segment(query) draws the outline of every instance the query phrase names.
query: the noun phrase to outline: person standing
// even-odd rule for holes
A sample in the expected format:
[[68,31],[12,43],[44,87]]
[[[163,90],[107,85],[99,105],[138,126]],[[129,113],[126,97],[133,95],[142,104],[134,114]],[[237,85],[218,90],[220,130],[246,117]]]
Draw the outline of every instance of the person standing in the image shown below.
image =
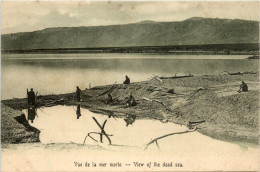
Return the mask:
[[27,92],[28,100],[28,105],[35,105],[35,94],[33,90],[33,89],[32,87],[30,92],[29,93],[27,88]]
[[81,94],[81,89],[77,86],[76,94],[76,98],[78,102],[80,102]]

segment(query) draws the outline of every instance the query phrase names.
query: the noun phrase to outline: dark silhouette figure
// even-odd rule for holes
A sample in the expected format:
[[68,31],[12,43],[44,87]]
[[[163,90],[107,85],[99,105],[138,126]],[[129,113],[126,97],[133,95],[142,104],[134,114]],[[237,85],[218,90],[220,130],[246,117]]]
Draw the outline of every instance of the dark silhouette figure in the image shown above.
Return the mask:
[[77,85],[76,92],[76,98],[78,102],[80,102],[81,90]]
[[134,97],[131,95],[130,96],[127,101],[126,104],[127,108],[128,107],[136,106],[137,104]]
[[122,83],[125,84],[130,84],[130,79],[126,74],[125,78],[126,78],[124,82]]
[[125,119],[123,120],[126,122],[126,126],[130,125],[131,123],[131,125],[135,122],[136,116],[137,115],[127,115]]
[[240,84],[240,89],[238,90],[239,94],[241,92],[247,92],[248,91],[248,87],[246,83],[243,81],[242,82],[241,86]]
[[33,89],[32,87],[30,92],[29,93],[27,88],[27,92],[28,100],[28,105],[35,105],[35,94],[33,90]]
[[77,105],[76,116],[77,114],[77,118],[78,120],[81,115],[80,105]]
[[108,95],[107,99],[106,104],[110,104],[113,103],[113,99],[111,95],[112,94],[108,94]]
[[34,120],[36,115],[37,115],[36,110],[36,108],[35,107],[32,107],[28,108],[28,122],[30,119],[32,124]]

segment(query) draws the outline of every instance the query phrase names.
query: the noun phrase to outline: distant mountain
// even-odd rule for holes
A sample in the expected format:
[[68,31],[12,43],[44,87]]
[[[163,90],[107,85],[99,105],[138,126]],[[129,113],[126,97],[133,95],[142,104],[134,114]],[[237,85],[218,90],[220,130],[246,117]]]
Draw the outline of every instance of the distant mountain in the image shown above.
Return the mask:
[[2,50],[15,50],[38,49],[76,48],[110,47],[142,46],[159,46],[182,45],[222,44],[259,43],[259,22],[257,21],[237,20],[204,18],[194,17],[192,18],[178,22],[164,22],[144,21],[136,23],[121,25],[98,26],[84,27],[67,27],[49,28],[39,31],[9,34],[2,35]]

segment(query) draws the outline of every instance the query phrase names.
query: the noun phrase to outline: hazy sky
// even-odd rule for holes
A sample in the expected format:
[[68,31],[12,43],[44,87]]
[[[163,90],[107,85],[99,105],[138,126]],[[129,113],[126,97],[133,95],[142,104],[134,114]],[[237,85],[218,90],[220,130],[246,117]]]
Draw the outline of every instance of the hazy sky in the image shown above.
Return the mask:
[[43,1],[37,1],[17,2],[7,1],[1,3],[1,24],[2,34],[29,31],[39,30],[50,27],[90,26],[99,25],[124,24],[138,22],[143,20],[164,21],[180,21],[194,16],[199,17],[222,18],[236,19],[259,20],[259,2],[234,1],[200,2],[189,1],[169,2],[171,1],[151,2],[148,1],[140,2],[105,1],[101,2],[86,1],[82,2],[60,1],[53,2]]

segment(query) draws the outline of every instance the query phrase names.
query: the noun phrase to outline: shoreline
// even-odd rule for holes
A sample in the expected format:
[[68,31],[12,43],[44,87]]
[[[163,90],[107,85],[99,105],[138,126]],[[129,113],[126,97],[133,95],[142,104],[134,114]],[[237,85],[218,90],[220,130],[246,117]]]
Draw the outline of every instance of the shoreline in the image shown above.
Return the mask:
[[[79,103],[82,107],[94,112],[106,115],[113,115],[119,117],[124,117],[128,114],[132,114],[136,115],[137,119],[151,119],[160,120],[164,122],[171,122],[182,125],[186,125],[190,121],[198,121],[205,120],[206,122],[199,125],[197,131],[212,138],[233,143],[239,142],[246,144],[258,145],[259,127],[258,119],[259,107],[259,73],[255,74],[233,75],[226,74],[222,75],[196,76],[184,78],[177,78],[161,79],[162,83],[158,79],[133,83],[126,85],[120,84],[92,87],[94,88],[82,90],[82,102]],[[2,100],[1,106],[2,114],[2,143],[12,143],[12,137],[20,130],[20,134],[17,143],[24,143],[39,142],[39,135],[37,136],[36,132],[26,131],[18,122],[11,118],[21,115],[21,110],[26,108],[26,98],[21,99],[14,99]],[[38,107],[43,107],[50,101],[54,102],[52,106],[59,105],[78,105],[72,93],[65,94],[40,96],[37,97]],[[137,100],[137,106],[129,108],[125,108],[126,97],[128,97],[130,92]],[[249,86],[249,91],[244,93],[237,93],[239,85],[243,79]],[[108,93],[118,100],[112,105],[104,104]],[[153,100],[158,100],[169,107],[169,109],[155,101],[146,101],[144,97]],[[173,88],[176,94],[167,93],[168,90]],[[13,125],[14,130],[8,129],[10,125]],[[3,119],[8,118],[8,121]],[[204,88],[200,90],[197,88]]]
[[[136,51],[131,52],[125,51],[121,51],[117,52],[113,51],[97,51],[81,50],[83,51],[75,50],[17,50],[11,51],[7,50],[9,51],[3,51],[0,53],[5,54],[136,54],[163,55],[246,55],[250,56],[259,54],[259,52],[253,51],[247,52],[249,51],[233,51],[228,53],[224,51],[164,51],[158,52],[157,50],[156,52],[150,51],[140,51],[142,52]],[[249,58],[244,58],[247,59]]]
[[83,47],[49,48],[40,48],[8,49],[4,49],[0,52],[8,54],[20,54],[18,53],[25,54],[57,54],[88,53],[92,54],[101,53],[119,53],[117,54],[124,53],[131,54],[135,53],[142,54],[165,54],[188,55],[186,54],[195,55],[250,55],[254,55],[259,54],[259,43],[242,43],[240,44],[212,44],[190,45],[166,45],[154,46],[150,45],[142,46],[129,46],[119,47],[121,46],[115,47]]

